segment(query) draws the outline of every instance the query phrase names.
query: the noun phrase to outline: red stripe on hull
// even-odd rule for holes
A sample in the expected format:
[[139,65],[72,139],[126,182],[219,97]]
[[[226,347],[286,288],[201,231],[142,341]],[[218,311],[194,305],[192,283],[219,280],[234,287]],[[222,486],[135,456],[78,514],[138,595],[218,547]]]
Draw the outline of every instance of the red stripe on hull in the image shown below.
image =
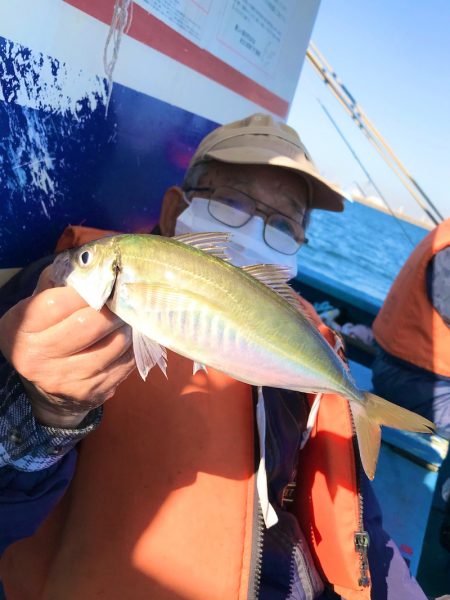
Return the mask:
[[[287,116],[289,105],[287,101],[276,95],[205,50],[203,50],[135,3],[133,9],[133,20],[127,35],[144,44],[166,55],[266,109],[283,118]],[[64,0],[69,4],[108,25],[111,23],[114,3],[110,0]]]

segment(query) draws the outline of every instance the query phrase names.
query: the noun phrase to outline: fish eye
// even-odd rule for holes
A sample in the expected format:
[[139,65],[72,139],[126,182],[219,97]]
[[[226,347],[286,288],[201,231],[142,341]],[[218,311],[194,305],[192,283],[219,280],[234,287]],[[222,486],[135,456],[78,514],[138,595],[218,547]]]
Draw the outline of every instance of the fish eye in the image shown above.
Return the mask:
[[81,266],[85,266],[89,265],[92,259],[92,254],[90,251],[84,250],[79,256],[78,261],[80,265]]

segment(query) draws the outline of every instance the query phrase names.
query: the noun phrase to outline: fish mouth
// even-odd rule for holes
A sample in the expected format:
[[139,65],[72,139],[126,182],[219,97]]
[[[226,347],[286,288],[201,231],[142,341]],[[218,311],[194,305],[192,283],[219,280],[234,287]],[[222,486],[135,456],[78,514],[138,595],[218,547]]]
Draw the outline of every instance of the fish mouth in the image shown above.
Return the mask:
[[67,279],[70,274],[73,270],[73,268],[69,251],[64,251],[56,256],[53,262],[50,275],[51,279],[56,286],[60,286],[65,285]]

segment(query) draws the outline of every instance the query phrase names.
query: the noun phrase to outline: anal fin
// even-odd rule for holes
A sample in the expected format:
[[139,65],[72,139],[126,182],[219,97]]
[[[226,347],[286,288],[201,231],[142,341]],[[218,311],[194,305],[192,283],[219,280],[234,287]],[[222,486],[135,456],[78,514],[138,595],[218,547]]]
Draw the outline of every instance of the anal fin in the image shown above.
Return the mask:
[[193,367],[193,375],[195,375],[199,370],[203,370],[206,374],[207,373],[207,369],[205,365],[199,362],[195,361],[194,360]]

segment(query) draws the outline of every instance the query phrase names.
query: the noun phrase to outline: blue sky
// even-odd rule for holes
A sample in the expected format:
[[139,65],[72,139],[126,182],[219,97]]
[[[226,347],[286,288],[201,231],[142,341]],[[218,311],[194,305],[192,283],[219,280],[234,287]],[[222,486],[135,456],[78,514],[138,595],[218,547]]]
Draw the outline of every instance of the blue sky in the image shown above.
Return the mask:
[[[311,38],[400,159],[444,215],[450,218],[450,0],[376,0],[322,0]],[[322,173],[346,189],[354,188],[356,181],[369,196],[376,193],[331,124],[317,101],[318,97],[333,117],[375,181],[394,208],[402,207],[406,213],[419,218],[423,212],[359,130],[306,60],[292,105],[288,121],[299,133]]]

